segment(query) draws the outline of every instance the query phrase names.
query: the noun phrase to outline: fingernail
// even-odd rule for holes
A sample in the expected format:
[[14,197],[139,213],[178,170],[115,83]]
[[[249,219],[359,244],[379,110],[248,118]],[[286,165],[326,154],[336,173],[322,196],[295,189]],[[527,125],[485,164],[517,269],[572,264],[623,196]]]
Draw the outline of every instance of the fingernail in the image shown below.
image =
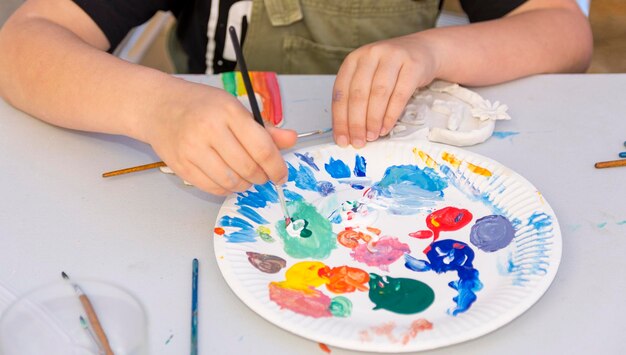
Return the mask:
[[337,145],[344,147],[348,145],[348,140],[346,136],[341,135],[337,137],[336,140]]
[[385,136],[389,133],[389,129],[384,127],[383,127],[380,132],[380,136]]
[[279,178],[278,185],[283,185],[288,182],[288,175],[285,176],[280,179]]
[[369,131],[367,133],[367,140],[369,141],[373,141],[377,139],[378,137],[378,136],[375,132]]
[[359,138],[352,140],[352,145],[356,148],[360,148],[365,146],[365,141],[363,139]]

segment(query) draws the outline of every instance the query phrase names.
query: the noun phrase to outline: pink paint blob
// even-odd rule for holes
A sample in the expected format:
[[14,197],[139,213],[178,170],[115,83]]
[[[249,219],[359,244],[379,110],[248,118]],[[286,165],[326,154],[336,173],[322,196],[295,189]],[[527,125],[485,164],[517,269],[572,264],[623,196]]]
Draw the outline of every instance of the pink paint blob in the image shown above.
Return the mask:
[[269,298],[283,309],[287,309],[300,314],[316,318],[329,317],[333,317],[329,309],[331,302],[331,298],[325,295],[320,291],[313,288],[309,291],[295,290],[282,287],[275,283],[269,283]]
[[399,241],[396,237],[385,236],[380,238],[377,242],[373,243],[374,250],[370,249],[367,244],[360,244],[354,248],[350,255],[357,261],[362,262],[369,266],[375,266],[384,271],[389,271],[388,266],[396,261],[406,253],[410,253],[410,249],[408,245]]

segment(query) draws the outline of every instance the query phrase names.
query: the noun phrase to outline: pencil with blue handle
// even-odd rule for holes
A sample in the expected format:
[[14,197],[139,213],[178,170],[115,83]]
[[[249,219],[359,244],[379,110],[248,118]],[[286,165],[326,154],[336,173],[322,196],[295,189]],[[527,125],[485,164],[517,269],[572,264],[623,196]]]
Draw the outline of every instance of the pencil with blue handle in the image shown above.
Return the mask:
[[191,314],[191,344],[190,355],[197,355],[198,351],[198,338],[197,334],[198,324],[198,268],[199,264],[198,259],[194,258],[192,264],[192,291]]

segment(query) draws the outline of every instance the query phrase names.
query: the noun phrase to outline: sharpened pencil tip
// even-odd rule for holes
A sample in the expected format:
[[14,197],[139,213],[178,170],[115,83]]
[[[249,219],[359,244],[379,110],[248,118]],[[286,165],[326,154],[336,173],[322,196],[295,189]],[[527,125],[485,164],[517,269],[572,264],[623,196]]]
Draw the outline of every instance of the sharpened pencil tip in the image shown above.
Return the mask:
[[62,277],[67,280],[69,280],[69,276],[63,271],[62,272]]

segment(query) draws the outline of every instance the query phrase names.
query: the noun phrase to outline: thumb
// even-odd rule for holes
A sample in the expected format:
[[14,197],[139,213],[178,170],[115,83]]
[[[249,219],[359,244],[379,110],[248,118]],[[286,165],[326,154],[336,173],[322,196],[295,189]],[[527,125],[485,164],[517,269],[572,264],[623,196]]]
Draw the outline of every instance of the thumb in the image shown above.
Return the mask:
[[276,128],[274,127],[265,127],[279,149],[283,149],[293,147],[297,141],[297,133],[293,130]]

